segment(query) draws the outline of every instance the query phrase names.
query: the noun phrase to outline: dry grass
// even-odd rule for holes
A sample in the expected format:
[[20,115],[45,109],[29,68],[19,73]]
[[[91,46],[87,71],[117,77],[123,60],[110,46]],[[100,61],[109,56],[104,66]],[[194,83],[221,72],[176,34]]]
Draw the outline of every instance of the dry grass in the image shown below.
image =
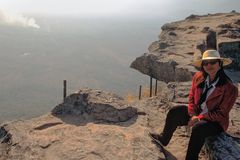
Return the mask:
[[[126,97],[124,98],[126,99],[128,103],[132,103],[137,101],[138,99],[139,101],[139,95],[131,93],[127,93]],[[143,86],[145,87],[142,87],[141,99],[148,98],[150,97],[150,88]],[[154,93],[153,94],[154,96]]]

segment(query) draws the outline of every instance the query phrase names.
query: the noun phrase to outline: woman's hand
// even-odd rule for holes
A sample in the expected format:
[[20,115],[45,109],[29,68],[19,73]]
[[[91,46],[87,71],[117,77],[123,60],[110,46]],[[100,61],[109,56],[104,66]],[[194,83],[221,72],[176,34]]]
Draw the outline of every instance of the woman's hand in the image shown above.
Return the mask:
[[193,125],[194,127],[195,123],[199,122],[199,118],[197,116],[193,116],[193,118],[192,116],[188,123],[188,126],[192,127]]

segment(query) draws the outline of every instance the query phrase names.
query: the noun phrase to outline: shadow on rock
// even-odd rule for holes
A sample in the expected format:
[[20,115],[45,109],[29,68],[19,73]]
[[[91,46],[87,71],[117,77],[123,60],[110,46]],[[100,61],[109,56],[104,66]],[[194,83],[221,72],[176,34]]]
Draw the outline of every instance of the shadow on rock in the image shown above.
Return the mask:
[[160,158],[158,159],[161,160],[177,160],[177,158],[169,151],[160,144],[153,140],[152,139],[152,143],[156,145],[159,149],[159,151],[163,153],[165,157],[164,159]]
[[144,115],[144,113],[138,113],[136,108],[130,106],[120,97],[114,94],[97,90],[87,89],[83,89],[78,92],[71,95],[66,98],[63,103],[55,107],[52,111],[52,115],[53,115],[61,119],[63,122],[79,126],[80,125],[85,125],[88,123],[97,123],[114,125],[127,126],[131,125],[135,123],[139,114]]

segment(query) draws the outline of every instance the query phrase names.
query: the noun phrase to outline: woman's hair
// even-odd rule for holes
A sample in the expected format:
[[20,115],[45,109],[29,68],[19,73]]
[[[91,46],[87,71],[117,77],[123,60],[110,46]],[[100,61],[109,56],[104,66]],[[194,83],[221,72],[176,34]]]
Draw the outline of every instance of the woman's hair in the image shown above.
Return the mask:
[[[228,82],[232,82],[232,81],[226,74],[223,69],[223,64],[221,60],[219,60],[220,69],[219,70],[216,75],[215,79],[217,79],[219,76],[219,78],[218,82],[216,86],[220,86],[226,84]],[[203,74],[204,80],[206,80],[206,79],[208,75],[204,69],[202,64],[201,66],[201,71]],[[204,81],[200,83],[199,82],[198,87],[202,88],[204,87],[204,83],[205,81]]]

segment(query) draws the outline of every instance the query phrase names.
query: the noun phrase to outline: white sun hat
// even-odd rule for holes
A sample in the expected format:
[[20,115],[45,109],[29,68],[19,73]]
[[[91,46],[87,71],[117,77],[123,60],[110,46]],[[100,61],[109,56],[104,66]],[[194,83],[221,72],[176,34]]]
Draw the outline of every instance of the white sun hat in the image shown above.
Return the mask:
[[207,60],[219,59],[220,60],[223,62],[223,66],[224,66],[228,65],[232,63],[232,60],[229,58],[224,58],[220,57],[220,55],[218,51],[216,50],[214,50],[210,49],[212,50],[207,50],[203,53],[202,58],[203,59],[199,59],[193,62],[192,64],[195,66],[200,68],[202,63],[202,61]]

